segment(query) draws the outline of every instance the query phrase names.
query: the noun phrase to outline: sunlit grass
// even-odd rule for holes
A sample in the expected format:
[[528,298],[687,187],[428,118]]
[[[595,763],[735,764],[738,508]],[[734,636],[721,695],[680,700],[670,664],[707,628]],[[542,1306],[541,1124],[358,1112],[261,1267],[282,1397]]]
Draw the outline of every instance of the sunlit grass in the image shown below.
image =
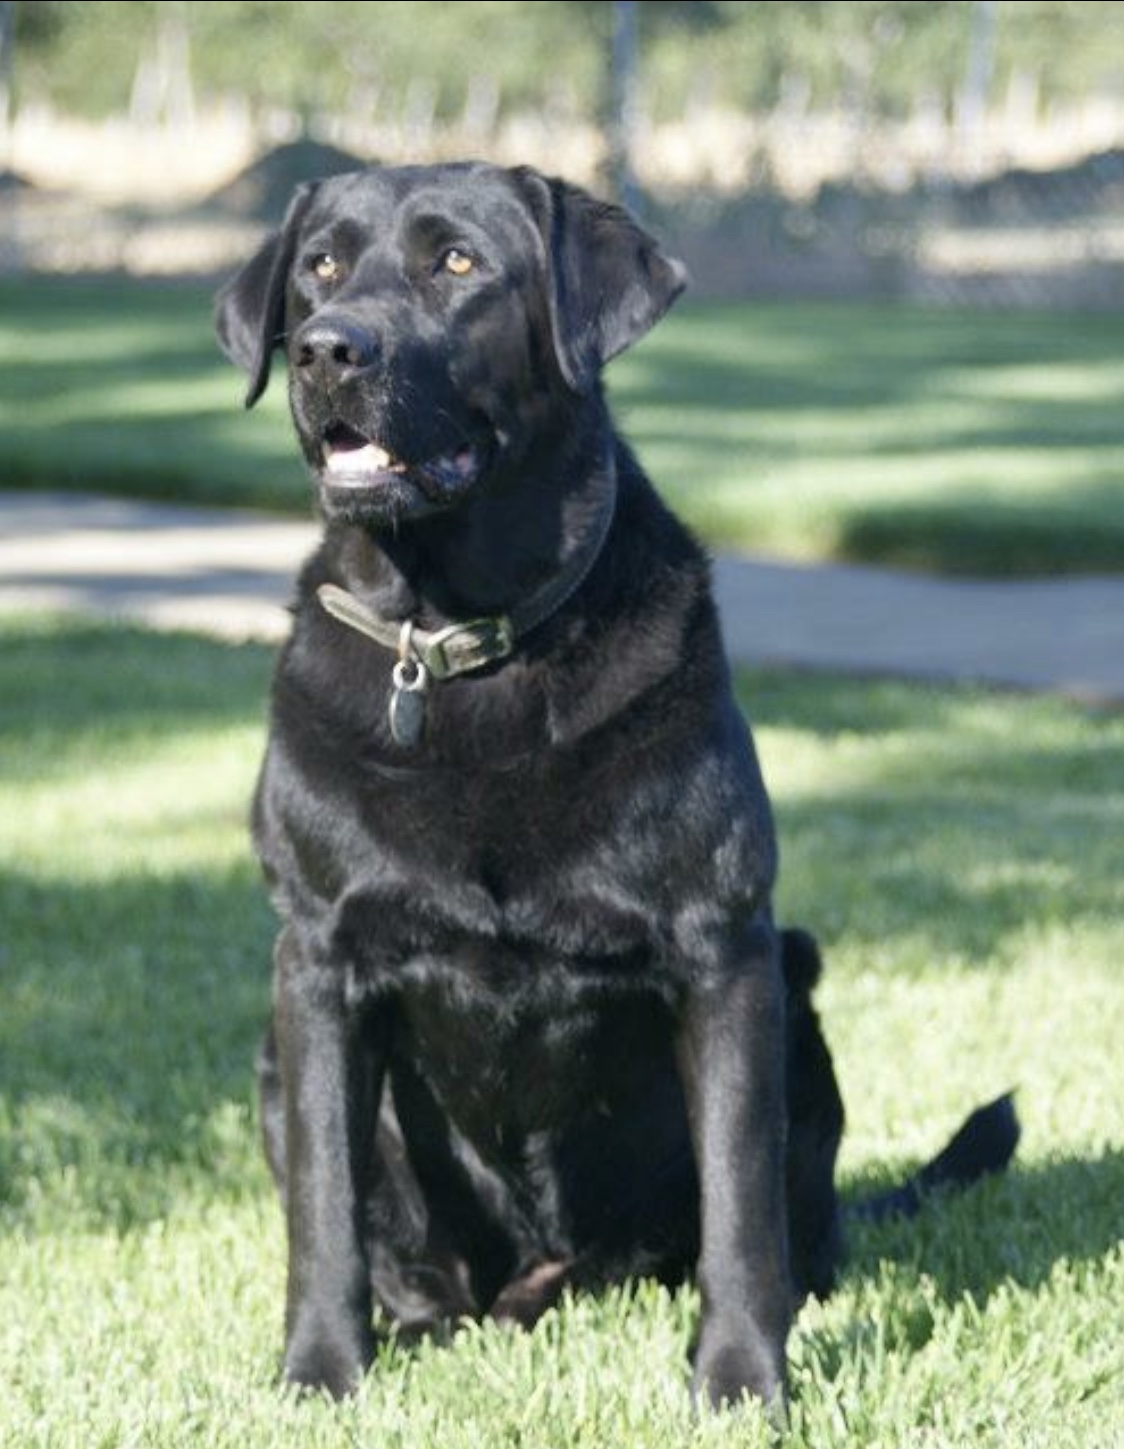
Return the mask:
[[[16,1449],[143,1445],[145,1449],[339,1449],[356,1444],[432,1449],[764,1446],[770,1439],[756,1412],[692,1419],[684,1364],[698,1303],[643,1283],[605,1297],[569,1299],[530,1336],[466,1327],[449,1346],[385,1347],[354,1403],[297,1405],[275,1386],[285,1276],[282,1223],[259,1151],[251,1063],[268,1007],[272,918],[248,846],[245,818],[263,736],[268,651],[75,623],[7,619],[0,626],[0,1372],[5,1385],[0,1444]],[[839,1293],[804,1310],[791,1342],[794,1409],[782,1449],[1112,1449],[1124,1442],[1118,1323],[1124,1292],[1124,1135],[1119,1068],[1124,912],[1119,846],[1124,824],[1124,719],[1053,702],[954,690],[746,673],[739,680],[777,803],[783,855],[780,913],[820,932],[830,963],[820,998],[850,1116],[840,1169],[849,1194],[889,1181],[935,1150],[972,1104],[1015,1085],[1026,1130],[1014,1172],[963,1197],[932,1203],[917,1221],[858,1232]]]

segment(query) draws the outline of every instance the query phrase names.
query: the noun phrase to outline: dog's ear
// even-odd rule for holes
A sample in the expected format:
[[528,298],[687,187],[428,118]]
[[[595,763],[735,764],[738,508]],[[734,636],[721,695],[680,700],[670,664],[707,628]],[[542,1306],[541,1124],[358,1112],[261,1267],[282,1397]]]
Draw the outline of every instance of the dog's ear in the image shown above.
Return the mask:
[[511,172],[542,236],[549,278],[549,304],[555,350],[564,381],[577,393],[592,387],[602,366],[645,334],[664,314],[685,287],[688,275],[682,263],[664,253],[657,242],[621,207],[599,200],[580,188],[523,166]]
[[284,342],[287,281],[299,230],[316,190],[315,182],[298,187],[279,229],[271,234],[247,263],[224,285],[215,302],[215,326],[218,340],[226,355],[249,374],[250,380],[245,402],[248,409],[260,398],[268,383],[273,350]]

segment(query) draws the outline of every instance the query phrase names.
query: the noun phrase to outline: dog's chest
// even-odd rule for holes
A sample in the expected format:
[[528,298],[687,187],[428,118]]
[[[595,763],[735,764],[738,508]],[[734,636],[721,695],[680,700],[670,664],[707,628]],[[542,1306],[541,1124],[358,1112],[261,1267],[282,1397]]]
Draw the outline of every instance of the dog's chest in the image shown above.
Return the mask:
[[519,849],[510,846],[506,870],[485,857],[474,870],[456,869],[434,849],[427,870],[386,868],[380,861],[368,875],[352,882],[335,906],[333,934],[337,959],[349,963],[353,989],[360,994],[412,993],[437,989],[454,999],[480,999],[493,1019],[529,1006],[549,1010],[640,985],[654,975],[667,925],[659,911],[620,870],[588,863],[550,865],[549,853],[538,854],[529,843],[520,862],[509,859]]
[[[502,1000],[555,985],[575,993],[603,977],[614,980],[646,971],[668,929],[667,910],[676,904],[682,887],[667,890],[666,855],[651,820],[633,819],[628,800],[635,793],[610,773],[542,769],[481,776],[423,776],[413,783],[380,785],[352,795],[350,825],[342,838],[323,840],[302,855],[330,854],[336,937],[341,956],[357,961],[373,986],[382,989],[437,975]],[[613,785],[620,789],[613,809]]]
[[636,1080],[670,1052],[670,1016],[666,1005],[656,993],[584,982],[556,970],[508,996],[468,985],[465,977],[439,974],[409,984],[398,997],[395,1015],[397,1049],[413,1063],[449,1116],[487,1156],[532,1133],[564,1128],[578,1118],[605,1110],[634,1092]]
[[398,869],[375,870],[338,904],[336,938],[356,993],[392,1003],[401,1044],[447,1109],[474,1138],[497,1122],[518,1133],[559,1124],[625,1087],[624,1077],[650,1054],[642,1048],[664,1020],[670,985],[660,965],[666,925],[635,872],[629,851],[589,841],[581,849],[569,848],[563,831],[520,835],[521,811],[512,804],[504,845],[478,836],[464,820],[458,835],[427,834],[427,865],[398,859]]

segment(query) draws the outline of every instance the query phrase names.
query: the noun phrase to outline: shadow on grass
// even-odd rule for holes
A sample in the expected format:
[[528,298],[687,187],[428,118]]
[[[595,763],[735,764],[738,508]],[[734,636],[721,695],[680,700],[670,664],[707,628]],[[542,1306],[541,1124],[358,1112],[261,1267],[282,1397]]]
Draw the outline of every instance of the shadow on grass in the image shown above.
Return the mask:
[[[966,1299],[982,1309],[991,1298],[1012,1288],[1033,1292],[1044,1288],[1059,1270],[1079,1281],[1085,1267],[1094,1267],[1124,1241],[1124,1225],[1118,1208],[1124,1194],[1124,1151],[1107,1149],[1095,1158],[1070,1157],[1028,1166],[1015,1161],[1006,1173],[962,1194],[936,1194],[927,1200],[915,1220],[900,1219],[877,1225],[849,1224],[846,1278],[870,1278],[890,1264],[900,1311],[892,1316],[913,1351],[921,1349],[933,1329],[932,1311],[919,1287],[922,1276],[932,1284],[939,1300],[950,1306]],[[848,1201],[862,1200],[862,1191],[847,1193]]]
[[[756,509],[753,481],[796,465],[799,491],[811,516],[830,509],[832,557],[964,575],[1118,571],[1124,552],[1124,516],[1116,483],[1122,436],[1116,400],[1123,386],[1119,323],[1095,318],[1091,327],[1063,315],[993,314],[986,319],[950,312],[809,306],[715,309],[704,305],[678,315],[611,375],[612,393],[627,431],[631,413],[644,414],[635,432],[642,456],[669,488],[685,469],[688,482],[673,490],[675,502],[691,511],[695,486],[722,479],[728,496],[704,503],[719,523],[718,533],[752,546],[753,536],[738,511]],[[1025,477],[1031,486],[1023,491],[1010,482]],[[758,511],[755,526],[771,531]]]
[[[615,372],[614,396],[621,405],[667,403],[666,374],[670,370],[683,379],[682,400],[714,406],[759,406],[800,414],[816,407],[845,410],[892,407],[950,387],[956,389],[980,371],[1000,380],[985,396],[996,401],[995,416],[1029,419],[1041,436],[1052,433],[1042,406],[1059,406],[1059,419],[1094,416],[1098,431],[1109,427],[1106,411],[1091,413],[1087,395],[1065,387],[1058,371],[1074,367],[1100,380],[1121,362],[1119,318],[993,311],[985,318],[958,310],[904,306],[703,304],[682,308]],[[1054,377],[1030,414],[1023,408],[1026,372]]]
[[243,420],[237,416],[238,399],[232,399],[231,416],[203,409],[190,412],[175,408],[149,415],[143,431],[96,418],[59,425],[56,436],[46,439],[38,426],[6,428],[3,487],[39,491],[102,492],[116,496],[205,506],[251,508],[308,518],[312,511],[312,494],[286,419],[245,419],[246,436],[234,443],[233,435]]
[[[1064,1275],[1055,1292],[1063,1302],[1067,1294],[1081,1294],[1084,1276],[1117,1247],[1123,1235],[1118,1207],[1124,1187],[1124,1152],[1107,1152],[1095,1159],[1070,1158],[1029,1168],[1015,1165],[1004,1175],[959,1196],[934,1195],[915,1220],[852,1228],[844,1285],[878,1279],[876,1306],[862,1310],[841,1330],[836,1324],[806,1328],[792,1344],[797,1361],[815,1382],[831,1384],[854,1373],[857,1365],[876,1381],[884,1382],[886,1358],[897,1355],[909,1362],[924,1351],[938,1332],[948,1333],[948,1315],[966,1313],[970,1320],[995,1307],[993,1335],[1001,1335],[1013,1314],[1029,1318],[1030,1311],[1016,1303],[1021,1294],[1051,1293],[1054,1277]],[[1115,1381],[1095,1360],[1082,1384],[1083,1396]],[[1014,1370],[1011,1348],[1006,1342],[1000,1350],[1008,1372]]]
[[308,515],[311,500],[286,413],[282,385],[251,415],[242,413],[245,379],[221,355],[211,327],[212,289],[193,284],[146,284],[106,278],[0,284],[0,337],[7,360],[0,360],[3,436],[0,457],[5,488],[94,490],[159,500],[252,506]]
[[5,1076],[0,1101],[0,1220],[50,1217],[52,1203],[90,1224],[124,1227],[165,1214],[182,1191],[203,1195],[239,1190],[257,1176],[256,1136],[252,1127],[252,1062],[268,1013],[273,919],[255,868],[248,859],[236,870],[138,876],[107,883],[45,885],[11,870],[0,873],[0,908],[6,927],[0,969],[6,997],[0,1044]]
[[754,728],[793,729],[822,741],[850,733],[876,736],[923,728],[953,728],[964,718],[965,702],[974,697],[972,692],[955,687],[863,678],[781,669],[754,669],[739,667],[734,675],[738,701]]
[[[766,778],[773,789],[782,854],[781,905],[786,917],[811,925],[830,947],[837,942],[872,962],[900,952],[902,970],[931,969],[945,959],[999,970],[1011,959],[1011,942],[1028,942],[1029,934],[1112,929],[1119,918],[1119,817],[1124,804],[1124,718],[1041,697],[1011,696],[968,687],[914,685],[795,673],[738,671],[739,697],[758,734]],[[793,751],[808,761],[808,776],[789,762]]]
[[[866,505],[835,525],[832,554],[844,561],[972,578],[1119,573],[1124,555],[1124,516],[1115,530],[1096,520],[1117,504],[1120,490],[1112,485],[1075,485],[1054,507],[983,502],[977,510],[966,510],[962,503],[943,504],[935,498],[908,505]],[[1120,440],[1105,445],[1119,454]]]
[[128,736],[166,734],[180,729],[264,721],[273,650],[256,644],[222,645],[190,634],[163,634],[69,617],[0,621],[0,743],[12,773],[35,763],[49,770],[56,749],[65,752],[95,737],[112,746]]
[[[14,793],[46,783],[34,828],[5,830],[7,849],[0,871],[0,972],[4,1004],[0,1017],[0,1222],[40,1221],[57,1211],[87,1222],[124,1225],[164,1214],[185,1186],[202,1191],[208,1178],[232,1189],[258,1157],[250,1120],[252,1056],[268,1010],[272,918],[250,851],[246,824],[253,769],[230,769],[231,791],[177,811],[177,823],[146,822],[141,799],[130,859],[146,859],[140,831],[153,841],[152,864],[99,874],[95,858],[81,880],[67,879],[51,861],[52,828],[67,851],[86,837],[95,856],[108,827],[97,811],[101,791],[112,820],[118,779],[186,734],[196,750],[236,748],[242,761],[252,744],[241,731],[264,727],[271,650],[63,619],[0,620],[0,756]],[[199,853],[222,841],[223,856],[213,867],[174,867],[179,831],[199,831]],[[183,782],[206,779],[206,766],[191,764]],[[232,857],[231,842],[245,842],[244,856]]]

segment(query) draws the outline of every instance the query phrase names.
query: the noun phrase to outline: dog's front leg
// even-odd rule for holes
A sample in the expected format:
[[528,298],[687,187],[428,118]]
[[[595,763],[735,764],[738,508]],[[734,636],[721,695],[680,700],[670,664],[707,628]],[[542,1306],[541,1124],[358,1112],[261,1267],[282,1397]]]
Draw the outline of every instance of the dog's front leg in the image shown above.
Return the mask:
[[702,1311],[693,1382],[694,1392],[716,1404],[735,1401],[747,1391],[774,1405],[784,1402],[785,1348],[791,1313],[784,1174],[785,1113],[784,1046],[784,991],[774,930],[761,918],[748,927],[730,931],[716,970],[712,965],[688,989],[679,1018],[678,1049],[699,1176],[701,1240],[698,1274]]
[[378,1097],[385,1065],[385,1030],[348,1007],[336,976],[302,957],[290,932],[279,940],[276,962],[275,1027],[285,1107],[286,1205],[289,1253],[284,1374],[291,1383],[341,1396],[356,1387],[373,1356],[372,1302],[363,1223],[371,1185]]

